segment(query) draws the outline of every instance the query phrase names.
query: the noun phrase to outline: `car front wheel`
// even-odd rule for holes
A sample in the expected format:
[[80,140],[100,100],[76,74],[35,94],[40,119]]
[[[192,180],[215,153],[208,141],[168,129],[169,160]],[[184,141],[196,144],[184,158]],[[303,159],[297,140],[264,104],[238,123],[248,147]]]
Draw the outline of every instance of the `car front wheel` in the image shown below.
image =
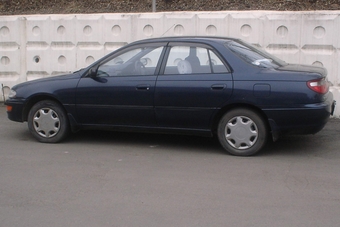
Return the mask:
[[234,155],[243,156],[247,156],[252,155],[258,152],[262,149],[266,142],[268,133],[265,122],[257,113],[249,109],[243,108],[237,108],[239,109],[234,109],[226,113],[221,119],[218,126],[218,138],[221,144],[227,152]]
[[49,143],[56,143],[61,141],[68,134],[69,130],[69,126],[66,114],[62,108],[59,104],[53,101],[49,100],[44,100],[35,104],[30,110],[28,116],[28,127],[33,136],[40,142]]

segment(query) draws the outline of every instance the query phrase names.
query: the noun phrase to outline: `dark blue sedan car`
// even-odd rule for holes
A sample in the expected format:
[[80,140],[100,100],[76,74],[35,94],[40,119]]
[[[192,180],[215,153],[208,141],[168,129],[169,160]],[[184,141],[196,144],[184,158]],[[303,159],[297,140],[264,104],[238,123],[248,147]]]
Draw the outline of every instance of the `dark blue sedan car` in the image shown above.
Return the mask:
[[27,121],[30,132],[40,142],[52,143],[61,142],[69,132],[86,129],[100,129],[132,131],[191,134],[205,136],[212,136],[216,134],[221,144],[229,154],[245,156],[254,154],[261,150],[269,138],[275,140],[282,134],[290,133],[313,134],[321,130],[333,112],[335,103],[329,89],[326,69],[319,67],[289,64],[249,44],[237,39],[217,37],[171,37],[143,40],[129,44],[108,55],[86,68],[68,75],[46,78],[27,82],[14,86],[6,103],[9,120],[21,122]]

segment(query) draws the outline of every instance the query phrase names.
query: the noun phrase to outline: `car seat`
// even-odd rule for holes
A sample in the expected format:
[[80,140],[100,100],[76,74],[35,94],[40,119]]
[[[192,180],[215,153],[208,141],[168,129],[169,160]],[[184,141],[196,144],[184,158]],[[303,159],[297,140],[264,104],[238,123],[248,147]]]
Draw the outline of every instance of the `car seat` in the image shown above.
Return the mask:
[[190,63],[186,60],[182,60],[178,62],[177,67],[179,74],[191,74],[192,72],[192,68]]

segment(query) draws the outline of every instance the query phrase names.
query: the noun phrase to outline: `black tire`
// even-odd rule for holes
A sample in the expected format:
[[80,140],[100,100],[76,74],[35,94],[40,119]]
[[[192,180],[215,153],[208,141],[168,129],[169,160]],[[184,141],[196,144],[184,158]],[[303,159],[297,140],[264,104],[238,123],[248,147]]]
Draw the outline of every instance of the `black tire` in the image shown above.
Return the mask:
[[266,143],[268,135],[268,131],[264,120],[255,112],[249,109],[245,108],[238,108],[229,111],[222,117],[219,123],[217,132],[219,141],[225,150],[229,153],[233,155],[242,156],[248,156],[253,155],[260,151]]
[[44,100],[35,104],[30,110],[28,116],[28,127],[33,136],[40,142],[47,143],[57,143],[61,141],[66,137],[69,132],[69,124],[66,113],[61,106],[57,103],[53,101],[49,100]]

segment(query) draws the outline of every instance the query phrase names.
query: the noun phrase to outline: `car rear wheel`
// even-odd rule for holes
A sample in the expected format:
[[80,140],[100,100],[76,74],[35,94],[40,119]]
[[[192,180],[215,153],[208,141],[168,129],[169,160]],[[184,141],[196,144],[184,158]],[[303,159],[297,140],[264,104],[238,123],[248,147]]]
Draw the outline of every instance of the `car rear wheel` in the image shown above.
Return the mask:
[[239,109],[234,109],[226,113],[221,119],[218,126],[218,138],[221,144],[227,152],[234,155],[243,156],[247,156],[252,155],[258,152],[262,149],[265,144],[267,139],[268,133],[264,120],[255,112],[249,109],[243,108],[237,108]]
[[66,114],[62,108],[59,104],[53,101],[49,100],[45,100],[37,103],[30,109],[28,117],[28,127],[33,136],[40,142],[49,143],[56,143],[61,141],[68,134],[69,130],[69,125]]

